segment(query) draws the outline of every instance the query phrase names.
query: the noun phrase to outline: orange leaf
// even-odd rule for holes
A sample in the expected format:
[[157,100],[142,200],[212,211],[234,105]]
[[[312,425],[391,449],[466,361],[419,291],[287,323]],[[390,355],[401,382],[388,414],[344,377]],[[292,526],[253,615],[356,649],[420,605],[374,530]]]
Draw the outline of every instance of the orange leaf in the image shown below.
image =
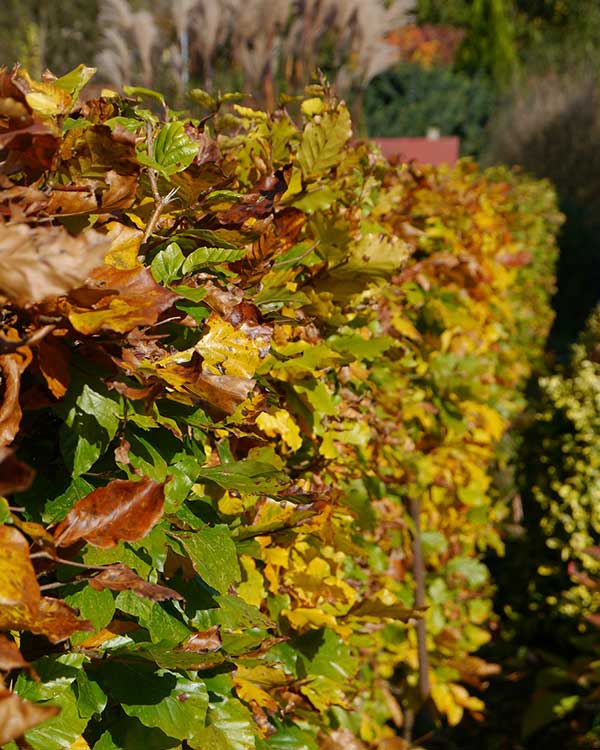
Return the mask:
[[116,480],[101,488],[95,490],[77,502],[55,531],[55,542],[57,546],[68,546],[83,538],[93,546],[105,549],[113,547],[121,540],[136,541],[146,536],[162,516],[164,503],[164,484],[145,478],[140,481]]

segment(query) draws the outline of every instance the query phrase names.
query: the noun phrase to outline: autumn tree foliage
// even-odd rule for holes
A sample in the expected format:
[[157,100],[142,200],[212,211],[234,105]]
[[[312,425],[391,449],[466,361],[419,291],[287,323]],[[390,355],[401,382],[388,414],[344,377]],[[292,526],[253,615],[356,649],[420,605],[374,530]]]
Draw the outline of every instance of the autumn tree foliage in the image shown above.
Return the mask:
[[2,403],[0,408],[1,564],[0,578],[0,745],[10,750],[27,742],[34,750],[168,748],[239,750],[400,749],[410,737],[410,717],[429,697],[449,724],[485,708],[477,692],[497,668],[472,654],[490,638],[492,585],[481,555],[503,546],[498,524],[509,511],[489,488],[497,444],[521,404],[520,392],[548,332],[558,216],[550,187],[505,170],[482,171],[468,161],[449,169],[391,167],[367,144],[353,142],[349,110],[322,85],[310,88],[301,104],[301,129],[284,108],[270,114],[244,107],[233,93],[217,100],[196,91],[208,114],[200,121],[177,116],[158,93],[138,88],[83,103],[77,97],[93,71],[82,66],[63,78],[34,81],[22,69],[0,73],[0,254]]

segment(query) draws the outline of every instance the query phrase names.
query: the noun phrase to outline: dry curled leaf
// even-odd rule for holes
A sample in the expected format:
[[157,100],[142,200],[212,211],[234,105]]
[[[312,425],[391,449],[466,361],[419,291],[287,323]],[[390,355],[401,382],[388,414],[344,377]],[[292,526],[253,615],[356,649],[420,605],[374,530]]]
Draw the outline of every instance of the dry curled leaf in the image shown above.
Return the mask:
[[0,291],[20,305],[39,303],[49,297],[61,295],[84,283],[93,269],[103,264],[104,258],[111,245],[106,236],[95,230],[89,228],[73,238],[63,226],[30,226],[26,224],[0,224]]
[[14,740],[18,740],[22,738],[25,732],[58,714],[60,710],[59,706],[38,705],[22,699],[17,695],[7,690],[0,689],[0,746]]
[[33,470],[28,466],[17,459],[12,449],[5,447],[0,447],[0,495],[6,495],[14,492],[26,490],[30,485],[33,478]]
[[126,333],[139,326],[149,326],[156,323],[161,313],[168,309],[178,299],[178,295],[157,284],[148,268],[141,267],[125,270],[121,270],[108,265],[94,272],[89,290],[84,289],[71,296],[72,305],[69,314],[69,319],[74,327],[82,333],[90,335],[105,330]]
[[28,667],[29,663],[24,658],[16,644],[4,636],[0,635],[0,671],[9,671],[15,669]]
[[121,541],[136,541],[146,536],[162,516],[164,503],[164,484],[145,478],[140,481],[116,480],[77,501],[66,517],[55,530],[55,542],[57,546],[66,547],[83,538],[92,545],[104,549],[113,547]]
[[220,626],[216,625],[205,631],[199,631],[195,633],[183,644],[182,649],[189,652],[206,653],[216,651],[221,648],[222,644],[220,633]]
[[121,563],[117,563],[108,567],[103,571],[89,580],[89,585],[96,590],[109,589],[115,591],[122,591],[127,590],[132,591],[141,596],[157,601],[162,601],[172,599],[183,600],[184,598],[181,594],[168,587],[148,582],[143,579],[127,566]]

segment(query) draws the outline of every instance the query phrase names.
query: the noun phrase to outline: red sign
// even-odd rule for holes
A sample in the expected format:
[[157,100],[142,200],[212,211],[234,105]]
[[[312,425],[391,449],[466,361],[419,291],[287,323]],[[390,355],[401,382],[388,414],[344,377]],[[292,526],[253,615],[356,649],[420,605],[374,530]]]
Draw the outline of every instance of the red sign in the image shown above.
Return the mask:
[[438,165],[443,164],[454,164],[459,157],[460,138],[454,136],[434,138],[421,137],[403,138],[374,138],[370,140],[377,144],[386,158],[406,162],[413,161],[422,164]]

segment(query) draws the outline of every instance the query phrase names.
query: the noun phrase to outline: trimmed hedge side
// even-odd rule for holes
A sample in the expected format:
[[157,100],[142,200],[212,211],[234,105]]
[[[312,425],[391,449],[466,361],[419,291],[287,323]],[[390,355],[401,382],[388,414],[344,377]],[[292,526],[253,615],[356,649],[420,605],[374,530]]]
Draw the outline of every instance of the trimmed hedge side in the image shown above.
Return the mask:
[[[156,93],[139,90],[76,104],[90,69],[80,68],[62,79],[34,82],[21,70],[1,73],[0,289],[3,293],[0,485],[4,494],[18,493],[1,508],[0,629],[0,668],[7,674],[0,709],[20,718],[12,729],[0,729],[0,745],[13,749],[22,732],[35,750],[193,747],[199,750],[400,748],[411,716],[429,694],[450,725],[485,706],[471,693],[497,668],[472,655],[490,637],[492,584],[481,560],[486,548],[503,548],[497,525],[509,511],[489,490],[497,443],[522,405],[521,391],[548,332],[559,216],[550,186],[500,168],[483,172],[467,160],[450,169],[390,168],[369,145],[353,143],[349,111],[324,87],[313,87],[300,107],[304,126],[299,130],[284,109],[270,115],[195,92],[210,114],[202,121],[177,116]],[[143,104],[153,100],[161,106],[160,118]]]

